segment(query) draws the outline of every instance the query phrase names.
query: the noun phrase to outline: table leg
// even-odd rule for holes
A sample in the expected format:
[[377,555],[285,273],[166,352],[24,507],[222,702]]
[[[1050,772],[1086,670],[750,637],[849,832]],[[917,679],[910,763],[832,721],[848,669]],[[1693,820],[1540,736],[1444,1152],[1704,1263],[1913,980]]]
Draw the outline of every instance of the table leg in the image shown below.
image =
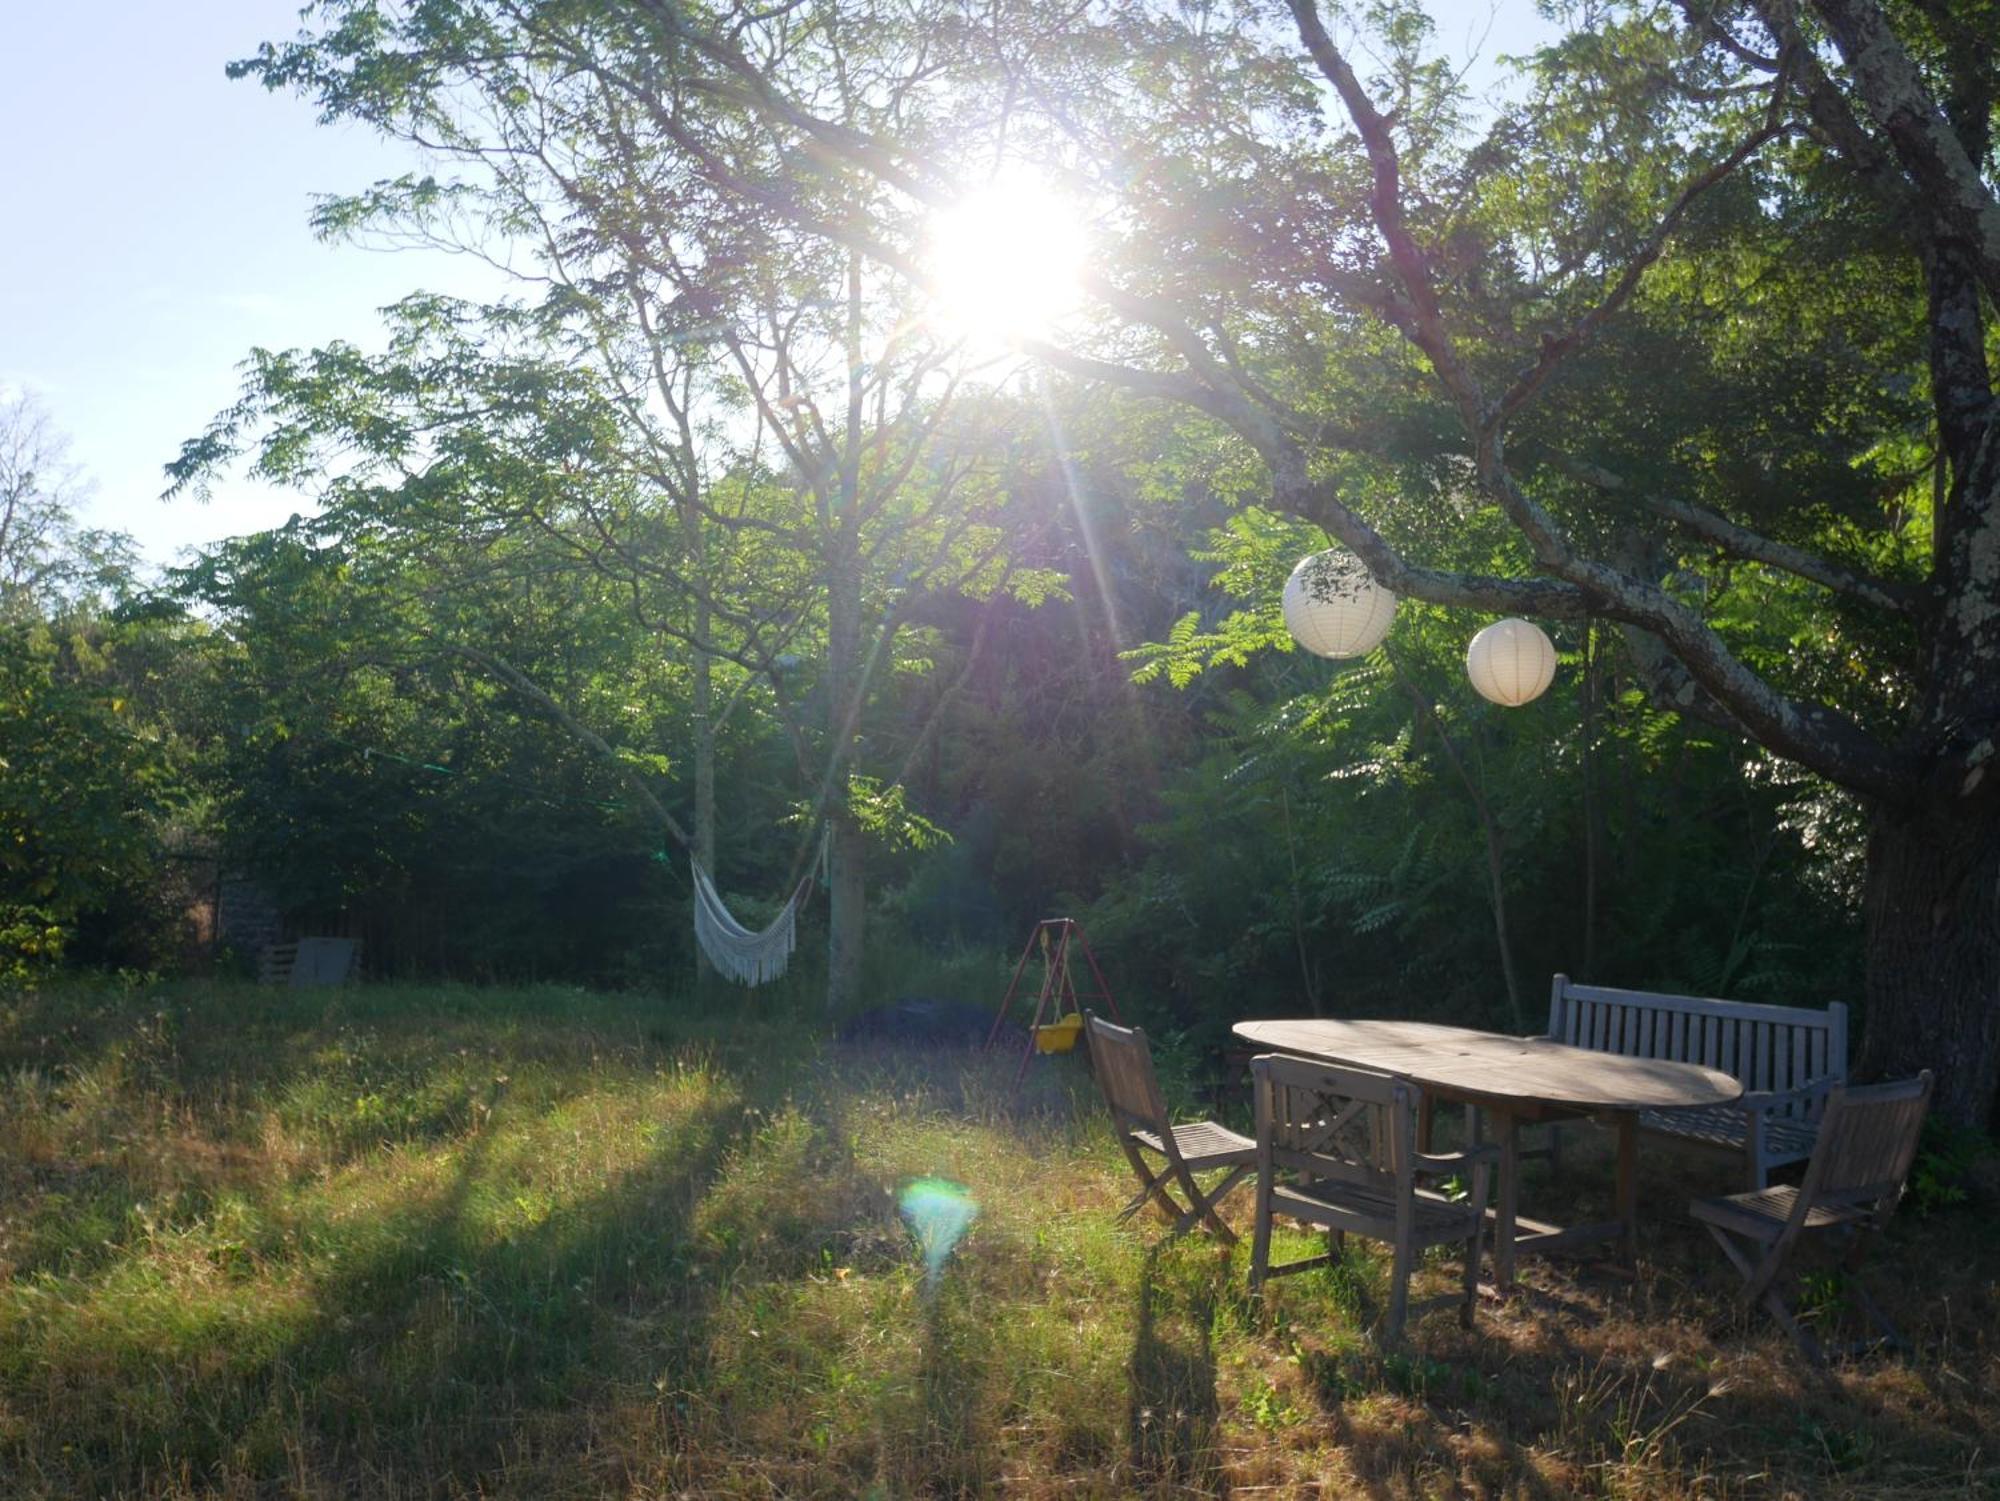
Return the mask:
[[1499,1146],[1498,1190],[1494,1253],[1496,1287],[1502,1296],[1510,1296],[1514,1290],[1515,1281],[1519,1164],[1519,1122],[1514,1112],[1489,1106]]
[[1636,1194],[1638,1117],[1637,1111],[1621,1111],[1618,1117],[1617,1215],[1622,1227],[1622,1241],[1627,1264],[1636,1268],[1637,1255]]
[[1418,1119],[1418,1131],[1417,1150],[1427,1154],[1434,1151],[1433,1145],[1437,1098],[1426,1088],[1422,1093]]

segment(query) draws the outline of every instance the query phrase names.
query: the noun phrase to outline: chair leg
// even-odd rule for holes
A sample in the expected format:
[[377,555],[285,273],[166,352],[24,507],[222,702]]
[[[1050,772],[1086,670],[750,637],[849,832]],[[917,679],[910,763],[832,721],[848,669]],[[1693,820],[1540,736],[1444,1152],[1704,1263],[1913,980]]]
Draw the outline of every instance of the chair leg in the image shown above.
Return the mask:
[[1765,1249],[1765,1254],[1749,1278],[1744,1294],[1746,1302],[1756,1302],[1775,1286],[1788,1258],[1791,1247],[1787,1240],[1781,1239]]
[[1251,1264],[1249,1278],[1249,1288],[1254,1293],[1260,1290],[1268,1274],[1272,1222],[1270,1185],[1260,1175],[1255,1206]]
[[1850,1279],[1849,1288],[1863,1312],[1881,1333],[1888,1344],[1894,1348],[1906,1350],[1910,1347],[1896,1327],[1863,1286],[1857,1281]]
[[1393,1345],[1401,1340],[1407,1316],[1409,1284],[1414,1259],[1412,1248],[1400,1242],[1395,1248],[1391,1277],[1391,1298],[1384,1331],[1384,1343]]
[[1167,1194],[1168,1181],[1166,1173],[1154,1174],[1136,1154],[1132,1155],[1133,1166],[1142,1184],[1138,1193],[1118,1211],[1114,1221],[1122,1224],[1151,1204],[1169,1221],[1176,1220],[1181,1211],[1179,1206]]
[[1859,1271],[1874,1233],[1872,1226],[1852,1233],[1851,1241],[1841,1261],[1842,1268],[1848,1279],[1848,1286],[1861,1310],[1894,1349],[1909,1349],[1908,1343],[1859,1280]]
[[1116,1212],[1115,1223],[1124,1223],[1140,1211],[1155,1197],[1159,1190],[1155,1183],[1150,1182]]
[[1463,1279],[1463,1301],[1460,1317],[1462,1326],[1469,1329],[1473,1327],[1479,1272],[1481,1233],[1479,1222],[1475,1221],[1473,1232],[1465,1243]]
[[1190,1171],[1181,1168],[1179,1175],[1191,1200],[1191,1207],[1176,1220],[1173,1234],[1177,1236],[1191,1229],[1198,1220],[1205,1220],[1212,1231],[1226,1244],[1234,1245],[1237,1239],[1232,1229],[1219,1216],[1215,1207],[1252,1171],[1248,1166],[1237,1166],[1210,1194],[1203,1194]]
[[1189,1202],[1189,1207],[1176,1222],[1173,1233],[1177,1236],[1187,1231],[1199,1220],[1206,1221],[1210,1229],[1226,1244],[1233,1245],[1238,1237],[1215,1211],[1214,1204],[1222,1192],[1233,1186],[1244,1169],[1239,1169],[1222,1187],[1214,1197],[1204,1195],[1192,1173],[1183,1162],[1176,1161],[1174,1172]]
[[1783,1248],[1774,1248],[1759,1262],[1753,1262],[1726,1232],[1711,1223],[1706,1228],[1745,1280],[1742,1296],[1745,1307],[1763,1306],[1793,1340],[1811,1364],[1823,1365],[1823,1354],[1817,1338],[1798,1322],[1774,1283],[1779,1264],[1783,1259]]
[[1208,1202],[1211,1208],[1218,1206],[1239,1186],[1250,1178],[1254,1172],[1254,1168],[1247,1164],[1234,1167],[1212,1193],[1208,1195]]
[[1154,1173],[1128,1137],[1118,1137],[1118,1142],[1140,1183],[1140,1190],[1125,1207],[1118,1212],[1118,1222],[1121,1226],[1147,1205],[1154,1205],[1160,1212],[1160,1218],[1171,1223],[1180,1219],[1180,1207],[1166,1194],[1166,1168]]
[[1764,1293],[1762,1301],[1764,1307],[1790,1336],[1811,1364],[1817,1366],[1824,1364],[1823,1353],[1816,1337],[1795,1319],[1780,1293],[1774,1286]]
[[1705,1227],[1747,1284],[1756,1272],[1756,1267],[1739,1248],[1732,1237],[1715,1225],[1709,1224]]

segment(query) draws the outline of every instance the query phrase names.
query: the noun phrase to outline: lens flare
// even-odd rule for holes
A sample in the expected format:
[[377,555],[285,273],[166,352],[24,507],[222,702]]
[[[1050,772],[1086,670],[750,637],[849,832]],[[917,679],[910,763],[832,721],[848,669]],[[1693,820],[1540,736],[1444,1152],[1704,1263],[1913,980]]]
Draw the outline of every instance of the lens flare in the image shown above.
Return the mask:
[[915,1180],[904,1189],[899,1201],[900,1213],[916,1239],[926,1267],[926,1286],[934,1288],[942,1274],[943,1265],[978,1215],[978,1205],[963,1186],[940,1177]]

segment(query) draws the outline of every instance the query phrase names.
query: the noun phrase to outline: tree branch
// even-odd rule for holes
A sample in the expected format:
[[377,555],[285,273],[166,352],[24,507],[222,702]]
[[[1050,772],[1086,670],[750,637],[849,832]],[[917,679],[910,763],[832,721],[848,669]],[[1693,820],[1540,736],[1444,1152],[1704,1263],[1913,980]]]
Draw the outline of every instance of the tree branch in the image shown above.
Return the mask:
[[1923,76],[1874,0],[1809,0],[1837,46],[1866,108],[1883,130],[1899,162],[1922,194],[1926,211],[1949,226],[1972,254],[1988,296],[2000,302],[2000,203],[1940,109]]
[[1733,556],[1769,566],[1881,609],[1913,618],[1922,612],[1919,596],[1906,586],[1851,569],[1834,561],[1758,534],[1712,511],[1683,500],[1657,495],[1634,496],[1623,477],[1590,463],[1551,452],[1551,462],[1566,474],[1609,494],[1635,499],[1649,510],[1680,525]]
[[1633,295],[1647,269],[1656,261],[1687,211],[1700,196],[1732,174],[1768,142],[1787,133],[1789,126],[1774,117],[1785,90],[1781,77],[1772,101],[1772,118],[1727,155],[1690,181],[1659,221],[1653,233],[1628,262],[1612,290],[1563,334],[1544,337],[1538,360],[1519,375],[1486,420],[1489,426],[1502,427],[1535,396],[1566,358],[1578,351]]

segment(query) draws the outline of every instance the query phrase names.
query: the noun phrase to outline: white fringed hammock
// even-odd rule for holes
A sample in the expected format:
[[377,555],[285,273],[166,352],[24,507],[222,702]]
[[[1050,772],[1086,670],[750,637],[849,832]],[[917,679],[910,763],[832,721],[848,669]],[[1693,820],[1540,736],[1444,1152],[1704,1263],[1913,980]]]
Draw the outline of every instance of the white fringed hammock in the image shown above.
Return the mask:
[[746,929],[728,911],[710,876],[699,863],[690,859],[694,888],[694,924],[698,944],[718,973],[738,983],[756,986],[783,976],[796,943],[796,918],[801,904],[813,881],[810,874],[796,886],[775,920],[759,932]]

